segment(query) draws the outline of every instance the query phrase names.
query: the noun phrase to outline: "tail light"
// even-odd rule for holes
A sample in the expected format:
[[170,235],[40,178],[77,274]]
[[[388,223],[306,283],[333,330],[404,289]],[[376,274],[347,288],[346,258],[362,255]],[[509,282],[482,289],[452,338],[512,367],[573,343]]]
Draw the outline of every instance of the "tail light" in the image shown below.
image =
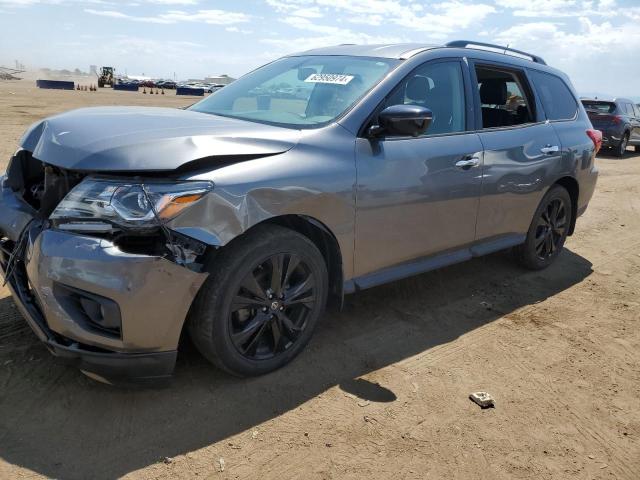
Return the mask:
[[598,130],[592,129],[588,129],[586,132],[589,137],[592,141],[594,145],[595,149],[595,154],[597,154],[600,150],[602,146],[602,132]]
[[611,117],[611,121],[616,125],[622,123],[622,117],[619,115],[614,115]]

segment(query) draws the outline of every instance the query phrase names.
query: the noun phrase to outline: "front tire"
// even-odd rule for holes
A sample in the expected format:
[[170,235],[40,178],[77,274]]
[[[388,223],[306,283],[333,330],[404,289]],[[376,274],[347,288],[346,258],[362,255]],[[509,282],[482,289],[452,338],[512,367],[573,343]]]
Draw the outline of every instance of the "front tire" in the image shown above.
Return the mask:
[[299,354],[309,341],[326,305],[328,290],[328,274],[323,256],[310,240],[297,232],[275,225],[257,226],[253,231],[223,247],[208,265],[209,277],[201,289],[190,312],[188,326],[191,337],[199,351],[216,366],[229,373],[240,377],[261,375],[282,367]]
[[570,195],[565,188],[559,185],[554,185],[547,192],[540,203],[535,213],[526,237],[525,243],[515,248],[515,254],[518,262],[526,268],[533,270],[544,269],[553,263],[562,250],[570,227],[573,213]]

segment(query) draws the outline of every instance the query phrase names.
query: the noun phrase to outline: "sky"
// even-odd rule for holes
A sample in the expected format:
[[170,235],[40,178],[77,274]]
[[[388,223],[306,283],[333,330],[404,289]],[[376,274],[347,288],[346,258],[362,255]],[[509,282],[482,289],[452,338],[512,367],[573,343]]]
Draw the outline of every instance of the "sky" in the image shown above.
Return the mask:
[[506,45],[541,55],[549,64],[567,72],[581,95],[594,94],[640,98],[640,0],[262,0],[0,0],[0,65],[11,66],[18,60],[29,68],[44,67],[88,70],[91,64],[116,67],[117,72],[135,75],[184,79],[224,73],[236,77],[285,54],[315,47],[347,43],[384,43],[417,42],[441,44],[458,38]]

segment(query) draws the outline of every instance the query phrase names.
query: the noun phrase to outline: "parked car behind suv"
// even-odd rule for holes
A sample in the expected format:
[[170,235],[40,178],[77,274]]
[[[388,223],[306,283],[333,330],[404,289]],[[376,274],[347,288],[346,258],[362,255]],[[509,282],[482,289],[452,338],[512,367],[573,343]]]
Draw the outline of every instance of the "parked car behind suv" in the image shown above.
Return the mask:
[[612,148],[616,156],[622,157],[626,151],[628,146],[635,146],[635,151],[640,153],[640,108],[630,100],[622,98],[616,98],[615,100],[609,101],[594,99],[582,99],[582,102],[594,127],[603,132],[603,146]]
[[[263,374],[289,363],[307,344],[328,303],[341,306],[343,295],[511,247],[522,266],[539,270],[555,262],[594,192],[597,174],[594,159],[602,137],[593,128],[566,75],[546,65],[540,57],[496,46],[460,41],[441,46],[409,45],[339,46],[290,55],[256,70],[187,109],[117,107],[80,109],[37,122],[23,135],[0,189],[0,233],[3,270],[18,305],[31,327],[54,354],[76,360],[84,372],[99,380],[122,383],[167,378],[174,368],[179,340],[185,327],[202,353],[218,367],[240,376]],[[291,87],[297,96],[284,98],[268,93]]]

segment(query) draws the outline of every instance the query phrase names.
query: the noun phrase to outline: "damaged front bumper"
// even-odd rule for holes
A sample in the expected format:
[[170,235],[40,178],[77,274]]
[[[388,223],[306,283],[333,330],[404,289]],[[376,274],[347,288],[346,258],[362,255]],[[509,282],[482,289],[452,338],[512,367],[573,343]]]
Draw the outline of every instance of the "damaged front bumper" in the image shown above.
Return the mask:
[[35,220],[29,209],[10,189],[0,186],[0,237],[4,238],[4,245],[15,247],[22,237],[25,247],[19,250],[21,257],[11,272],[7,272],[8,254],[3,252],[0,264],[5,275],[9,273],[7,281],[18,307],[36,334],[54,355],[75,362],[83,372],[96,379],[117,384],[153,382],[170,377],[176,361],[178,341],[190,306],[207,274],[197,272],[159,256],[125,253],[109,240],[51,229],[46,221]]

